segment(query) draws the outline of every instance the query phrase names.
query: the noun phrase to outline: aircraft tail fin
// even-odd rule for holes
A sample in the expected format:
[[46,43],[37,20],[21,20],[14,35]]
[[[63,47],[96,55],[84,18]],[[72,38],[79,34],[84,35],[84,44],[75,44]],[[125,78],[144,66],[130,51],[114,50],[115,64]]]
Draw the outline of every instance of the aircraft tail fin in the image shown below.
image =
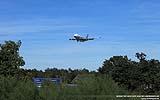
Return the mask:
[[88,40],[89,35],[88,33],[86,37]]

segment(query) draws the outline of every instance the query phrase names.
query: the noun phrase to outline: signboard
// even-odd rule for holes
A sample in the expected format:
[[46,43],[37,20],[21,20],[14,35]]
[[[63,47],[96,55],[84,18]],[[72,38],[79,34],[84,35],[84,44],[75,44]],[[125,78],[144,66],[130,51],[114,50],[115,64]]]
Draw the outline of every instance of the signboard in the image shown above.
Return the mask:
[[46,81],[49,81],[55,84],[57,84],[57,85],[62,83],[62,82],[61,78],[32,78],[34,83],[35,83],[37,87],[41,87],[42,83]]

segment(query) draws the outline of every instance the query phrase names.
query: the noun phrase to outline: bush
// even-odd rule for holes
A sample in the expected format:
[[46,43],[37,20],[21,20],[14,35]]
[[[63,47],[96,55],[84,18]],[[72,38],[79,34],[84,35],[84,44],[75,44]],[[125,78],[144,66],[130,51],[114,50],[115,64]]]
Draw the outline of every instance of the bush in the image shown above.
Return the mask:
[[[57,85],[49,82],[45,82],[42,86],[41,88],[36,87],[31,80],[17,80],[16,78],[10,77],[0,77],[0,100],[117,100],[116,95],[123,95],[123,94],[127,95],[128,93],[128,92],[118,86],[110,77],[102,76],[86,76],[86,78],[82,80],[77,81],[77,86],[73,87],[67,87],[67,86],[63,84],[61,85]],[[124,100],[124,98],[121,99]],[[129,99],[125,98],[126,99],[128,100]]]
[[9,78],[4,77],[0,77],[0,100],[37,100],[38,98],[38,93],[37,89],[33,83],[29,80],[18,80],[12,77],[7,77]]
[[[76,87],[64,87],[61,89],[61,93],[60,93],[62,98],[58,100],[117,100],[116,95],[122,95],[126,94],[125,95],[129,94],[128,92],[123,89],[119,87],[118,86],[110,77],[106,76],[87,76],[89,77],[85,76],[88,77],[82,80],[79,80],[77,83],[78,86]],[[124,98],[121,99],[124,100]],[[67,98],[69,99],[66,99]]]

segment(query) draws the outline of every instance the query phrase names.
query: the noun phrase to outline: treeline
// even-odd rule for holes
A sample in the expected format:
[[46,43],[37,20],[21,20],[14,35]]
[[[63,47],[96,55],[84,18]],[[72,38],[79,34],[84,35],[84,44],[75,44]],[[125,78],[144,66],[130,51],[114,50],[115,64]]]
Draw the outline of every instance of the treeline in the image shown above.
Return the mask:
[[[23,69],[25,62],[19,53],[19,49],[21,45],[21,41],[16,42],[12,41],[6,41],[2,44],[0,44],[0,100],[76,100],[108,100],[116,100],[116,94],[127,94],[129,93],[122,88],[121,88],[113,81],[111,77],[108,77],[104,75],[97,75],[97,72],[89,72],[89,70],[85,69],[80,69],[82,70],[76,69],[74,70],[70,69],[66,70],[66,69],[49,68],[44,71],[37,70],[35,69],[29,70],[31,69]],[[60,77],[63,79],[63,83],[59,85],[58,85],[45,81],[41,88],[37,88],[35,84],[31,81],[32,77]],[[85,79],[80,80],[76,81],[77,86],[75,87],[70,87],[66,85],[66,83],[70,83],[74,77],[75,78],[78,74],[82,74],[85,75]],[[124,100],[123,97],[122,100]]]
[[[65,83],[71,83],[71,82],[77,75],[82,74],[86,74],[86,75],[90,74],[94,75],[93,79],[95,77],[101,78],[105,80],[103,76],[109,77],[114,80],[119,87],[123,87],[129,91],[130,92],[140,94],[160,94],[160,64],[159,60],[151,59],[152,60],[147,60],[146,58],[146,54],[142,53],[136,53],[136,55],[135,55],[139,60],[138,62],[134,61],[133,61],[126,56],[114,56],[109,59],[106,59],[103,63],[102,67],[100,67],[97,71],[97,72],[94,71],[90,72],[89,70],[85,69],[74,69],[76,70],[70,69],[65,69],[49,68],[44,71],[33,69],[23,69],[25,62],[19,53],[19,49],[21,45],[21,41],[16,42],[12,41],[6,41],[2,44],[0,44],[0,78],[4,79],[2,78],[12,77],[17,80],[22,82],[26,81],[30,80],[30,82],[33,77],[58,77],[62,78],[64,84]],[[99,87],[98,89],[103,90],[103,87]],[[99,84],[103,81],[102,80],[98,82],[96,83]],[[11,84],[16,87],[16,82],[15,84]],[[105,85],[104,85],[107,89],[109,87]],[[90,84],[93,84],[88,81],[86,81]],[[106,83],[107,85],[107,81],[105,81],[104,84]],[[97,82],[97,78],[95,79]]]
[[130,91],[136,91],[137,93],[144,94],[160,94],[160,64],[159,60],[151,59],[152,60],[147,60],[146,58],[146,54],[142,53],[136,53],[136,55],[135,55],[139,60],[139,62],[133,61],[126,56],[114,56],[109,59],[110,60],[105,60],[102,67],[101,67],[97,70],[102,74],[110,75],[113,79],[116,82],[121,86],[127,87],[126,88]]
[[49,68],[45,69],[47,70],[41,71],[43,70],[29,69],[21,69],[21,76],[23,76],[27,78],[32,79],[34,77],[49,78],[61,78],[64,83],[71,83],[71,82],[77,75],[82,74],[87,74],[85,75],[90,74],[96,74],[96,72],[94,71],[88,71],[90,70],[83,68],[85,69],[74,69],[74,70],[70,68],[69,69],[65,69]]

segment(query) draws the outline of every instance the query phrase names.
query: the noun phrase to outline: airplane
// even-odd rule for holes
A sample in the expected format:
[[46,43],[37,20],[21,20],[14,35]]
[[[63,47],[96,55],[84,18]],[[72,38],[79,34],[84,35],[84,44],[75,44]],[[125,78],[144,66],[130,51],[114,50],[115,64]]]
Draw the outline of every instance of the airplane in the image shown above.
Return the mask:
[[78,42],[85,42],[90,40],[94,40],[96,38],[89,38],[89,37],[88,33],[86,37],[83,37],[78,34],[74,34],[74,38],[68,40],[76,40]]

